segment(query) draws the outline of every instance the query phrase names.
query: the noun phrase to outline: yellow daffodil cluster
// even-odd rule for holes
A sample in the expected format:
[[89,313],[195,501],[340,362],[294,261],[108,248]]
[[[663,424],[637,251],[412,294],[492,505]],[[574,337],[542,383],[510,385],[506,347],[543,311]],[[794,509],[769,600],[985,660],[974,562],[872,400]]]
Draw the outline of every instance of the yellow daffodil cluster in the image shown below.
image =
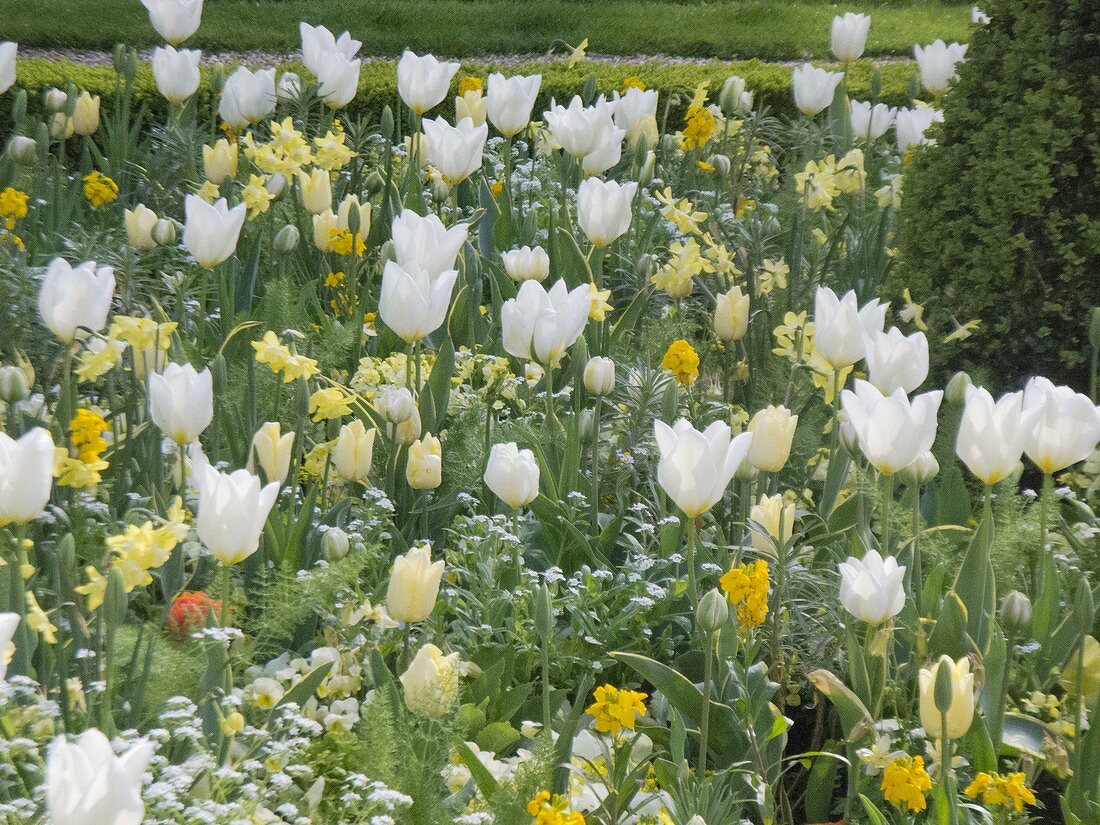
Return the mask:
[[655,273],[651,280],[656,287],[665,291],[671,297],[678,299],[686,297],[692,293],[695,276],[715,271],[711,261],[703,255],[699,243],[692,237],[683,242],[673,242],[669,248],[672,258]]
[[698,377],[700,360],[698,354],[688,341],[681,339],[677,339],[670,344],[663,357],[661,367],[672,374],[673,378],[679,383],[686,386],[693,384]]
[[268,179],[263,176],[252,174],[241,191],[241,199],[247,209],[247,219],[251,220],[268,211],[271,201],[274,200],[274,195],[266,186]]
[[56,467],[54,471],[60,485],[79,489],[94,486],[102,480],[100,472],[109,466],[108,462],[102,459],[102,453],[107,449],[107,442],[101,435],[110,429],[103,416],[89,409],[79,409],[70,423],[70,432],[72,448],[75,455],[69,455],[59,447]]
[[794,176],[801,204],[812,210],[832,209],[832,202],[837,196],[861,191],[865,184],[866,176],[863,151],[857,148],[850,151],[838,161],[833,154],[820,161],[809,161],[803,171]]
[[245,156],[261,171],[269,175],[280,174],[290,179],[295,176],[304,167],[314,163],[313,153],[309,143],[301,132],[295,128],[292,118],[287,117],[280,121],[270,121],[270,140],[266,142],[257,142],[254,135],[250,132],[241,139]]
[[885,768],[880,788],[886,801],[900,808],[906,807],[911,812],[924,811],[927,807],[925,795],[931,788],[931,780],[926,770],[922,756],[902,756],[894,759]]
[[301,378],[308,379],[318,374],[317,361],[298,354],[280,341],[278,335],[272,331],[267,331],[259,342],[251,342],[255,353],[255,358],[258,363],[265,364],[276,374],[281,374],[283,383],[289,383]]
[[84,196],[94,209],[98,208],[115,200],[119,193],[119,187],[113,179],[97,171],[92,171],[83,177],[83,192]]
[[549,791],[541,790],[527,804],[527,811],[533,818],[533,825],[585,825],[585,819],[582,813],[566,811],[568,800],[559,796],[552,797]]
[[764,623],[768,613],[768,595],[770,590],[769,569],[767,562],[762,559],[753,562],[743,563],[733,568],[720,578],[720,584],[730,603],[735,606],[738,620],[742,628],[755,628]]
[[148,317],[115,315],[105,337],[92,339],[78,357],[75,373],[81,381],[94,381],[103,376],[118,364],[128,347],[132,348],[134,369],[138,378],[144,380],[149,372],[159,370],[163,364],[177,326],[176,322],[158,322]]
[[988,806],[995,805],[1013,809],[1018,813],[1022,812],[1024,804],[1033,805],[1036,801],[1034,794],[1025,784],[1025,775],[1022,771],[1005,775],[995,772],[979,772],[963,793],[974,800],[980,797],[983,803]]
[[708,217],[707,213],[696,211],[694,205],[686,198],[677,200],[672,192],[671,187],[667,187],[655,193],[655,197],[662,204],[661,213],[664,218],[676,225],[677,229],[684,235],[696,234],[702,231],[700,226]]
[[316,391],[310,396],[308,410],[314,422],[338,419],[351,414],[352,410],[350,404],[354,398],[338,387],[328,387]]
[[636,718],[645,713],[645,701],[647,694],[640,692],[617,688],[608,683],[595,689],[593,702],[585,711],[594,718],[595,728],[598,732],[618,735],[623,729],[634,730]]

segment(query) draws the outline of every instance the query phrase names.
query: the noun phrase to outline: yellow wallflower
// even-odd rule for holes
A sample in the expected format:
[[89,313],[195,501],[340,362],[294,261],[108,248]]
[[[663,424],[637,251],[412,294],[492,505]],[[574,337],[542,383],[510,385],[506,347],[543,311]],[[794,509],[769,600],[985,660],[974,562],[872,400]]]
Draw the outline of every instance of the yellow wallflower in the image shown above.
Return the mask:
[[[327,249],[339,255],[351,256],[353,248],[353,237],[351,232],[345,228],[334,227],[330,231]],[[361,233],[357,233],[354,237],[354,253],[356,257],[360,257],[365,253],[366,245]]]
[[912,812],[924,811],[927,807],[925,793],[931,789],[931,780],[925,769],[923,758],[919,756],[912,757],[904,756],[893,760],[886,766],[880,787],[886,800],[899,808],[906,807]]
[[351,398],[340,389],[336,387],[330,387],[314,392],[309,401],[309,412],[315,422],[334,419],[351,414],[351,409],[349,402]]
[[1003,775],[997,773],[979,772],[964,793],[971,798],[976,799],[980,796],[984,804],[1013,808],[1018,813],[1022,812],[1024,804],[1033,805],[1036,801],[1034,794],[1025,784],[1025,773],[1019,772]]
[[745,628],[754,628],[764,623],[768,612],[768,596],[770,589],[768,562],[761,560],[752,562],[744,563],[733,568],[720,578],[720,584],[730,603],[735,606],[739,623]]
[[119,189],[117,183],[109,177],[97,171],[93,171],[83,177],[83,194],[93,208],[99,208],[105,204],[113,201],[118,197]]
[[624,79],[622,83],[621,90],[622,93],[626,93],[631,88],[635,88],[643,91],[646,89],[646,85],[640,77],[631,75]]
[[28,211],[27,205],[28,199],[28,194],[9,186],[0,191],[0,217],[3,221],[6,229],[10,231],[14,229],[16,220],[25,217]]
[[710,139],[714,133],[716,125],[716,119],[711,110],[704,105],[692,105],[688,110],[685,116],[685,126],[678,136],[679,147],[686,152],[702,148]]
[[88,409],[79,409],[70,423],[70,432],[72,444],[79,458],[85,462],[91,462],[98,459],[107,446],[107,442],[102,438],[102,434],[110,429],[103,416]]
[[568,801],[565,797],[559,796],[552,797],[549,791],[539,791],[527,804],[526,810],[533,818],[533,825],[585,825],[585,818],[580,812],[567,812]]
[[686,340],[678,339],[670,344],[661,362],[662,369],[669,371],[678,382],[684,385],[691,385],[698,378],[700,359],[693,347]]
[[458,97],[463,97],[467,92],[474,91],[479,91],[483,90],[483,81],[478,77],[470,75],[466,75],[460,79],[457,93]]
[[647,697],[646,693],[616,688],[608,683],[594,690],[594,701],[585,712],[594,717],[596,731],[618,735],[622,729],[634,730],[636,717],[645,714],[644,702]]

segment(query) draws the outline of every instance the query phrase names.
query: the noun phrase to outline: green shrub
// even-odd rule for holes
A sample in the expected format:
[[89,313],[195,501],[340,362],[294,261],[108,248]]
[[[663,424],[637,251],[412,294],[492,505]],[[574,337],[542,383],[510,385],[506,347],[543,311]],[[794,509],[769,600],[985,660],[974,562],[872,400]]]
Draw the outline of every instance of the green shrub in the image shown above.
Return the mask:
[[979,330],[960,345],[963,365],[986,364],[1003,385],[1013,385],[1020,376],[1037,373],[1085,386],[1086,337],[1090,307],[1100,304],[1100,129],[1096,116],[1100,102],[1100,5],[1093,0],[997,0],[988,7],[993,22],[974,34],[967,60],[945,102],[945,124],[934,131],[938,144],[917,153],[905,176],[900,247],[904,253],[894,291],[908,285],[916,296],[938,294],[949,311],[936,312],[940,323],[981,318]]

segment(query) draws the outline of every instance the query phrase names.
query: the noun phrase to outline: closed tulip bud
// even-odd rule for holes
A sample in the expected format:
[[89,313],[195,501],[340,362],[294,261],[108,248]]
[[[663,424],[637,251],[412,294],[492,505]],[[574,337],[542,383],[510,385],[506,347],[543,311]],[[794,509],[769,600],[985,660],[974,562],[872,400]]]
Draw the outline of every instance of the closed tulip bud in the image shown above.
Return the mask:
[[624,184],[613,181],[604,181],[598,178],[588,178],[581,183],[577,191],[577,206],[578,224],[589,240],[595,247],[606,247],[626,232],[631,222],[633,201],[639,184],[633,182]]
[[895,558],[888,556],[884,559],[876,550],[868,550],[861,560],[851,557],[838,566],[841,577],[840,600],[845,609],[856,618],[873,626],[877,626],[900,613],[905,603],[904,578],[906,567],[898,565]]
[[637,184],[643,188],[647,188],[653,183],[655,172],[656,154],[652,151],[647,152],[645,160],[637,176]]
[[294,441],[295,432],[282,433],[280,422],[265,422],[253,437],[247,467],[250,472],[254,472],[254,464],[258,462],[268,481],[276,481],[281,485],[285,483],[288,476]]
[[376,168],[369,173],[364,182],[364,186],[368,195],[371,196],[378,193],[385,186],[385,179]]
[[590,393],[597,396],[611,393],[615,385],[615,364],[612,359],[596,355],[587,362],[583,376],[585,388]]
[[1095,618],[1095,603],[1091,583],[1086,579],[1080,579],[1075,593],[1074,606],[1074,619],[1077,626],[1081,628],[1092,628]]
[[944,91],[950,82],[957,76],[956,65],[965,59],[968,45],[956,43],[945,44],[943,40],[938,39],[931,44],[923,47],[914,45],[914,55],[919,67],[922,85],[929,91],[936,93]]
[[956,440],[956,453],[974,475],[987,485],[996,484],[1015,471],[1020,461],[1028,431],[1035,426],[1040,412],[1037,408],[1024,409],[1022,392],[1008,393],[995,402],[990,393],[984,388],[969,386],[966,391],[966,400]]
[[47,751],[45,778],[45,799],[50,821],[56,825],[119,825],[142,822],[145,810],[141,789],[143,776],[155,751],[154,743],[142,739],[136,742],[123,754],[117,756],[106,736],[96,728],[89,728],[71,742],[61,735],[51,743]]
[[299,171],[297,177],[299,191],[303,205],[308,213],[316,215],[331,209],[332,205],[332,187],[329,173],[324,169],[317,167],[308,174],[303,171]]
[[458,275],[456,270],[448,270],[433,278],[415,262],[404,266],[391,260],[384,268],[378,310],[381,320],[403,340],[411,344],[422,340],[443,325],[449,309],[453,288]]
[[870,382],[884,394],[889,395],[899,388],[909,394],[922,384],[927,377],[929,366],[928,342],[923,332],[917,331],[907,337],[895,326],[885,332],[875,331],[866,336],[864,344]]
[[55,87],[52,87],[45,92],[43,96],[43,100],[46,111],[51,114],[62,112],[67,107],[68,97],[65,91]]
[[819,287],[815,293],[814,316],[815,325],[814,348],[834,369],[839,370],[854,364],[865,356],[867,337],[882,330],[889,304],[881,304],[876,298],[860,308],[854,291],[850,291],[840,298],[828,287]]
[[150,415],[155,425],[169,438],[181,445],[194,442],[212,421],[213,413],[213,377],[209,368],[198,373],[191,364],[181,366],[170,362],[161,373],[151,373],[148,377],[149,385]]
[[907,468],[923,453],[931,449],[936,434],[938,410],[942,399],[942,391],[934,391],[915,396],[911,401],[900,388],[890,395],[884,395],[868,382],[856,380],[854,391],[844,390],[841,397],[843,410],[854,428],[861,450],[870,463],[883,475],[891,475]]
[[199,264],[206,269],[212,269],[234,254],[246,213],[245,203],[241,203],[230,209],[223,197],[210,205],[197,195],[192,194],[185,197],[185,224],[183,236],[183,244]]
[[434,609],[445,565],[443,560],[431,562],[431,544],[426,543],[410,550],[405,555],[395,558],[386,594],[386,609],[392,619],[404,622],[418,622],[427,619]]
[[452,709],[458,697],[459,653],[444,656],[441,650],[432,644],[426,644],[419,650],[406,671],[399,677],[403,690],[406,705],[413,713],[430,718],[444,716]]
[[192,480],[199,493],[198,512],[195,523],[198,537],[214,558],[226,566],[232,566],[246,559],[256,552],[264,525],[279,493],[280,484],[276,480],[262,486],[259,478],[246,470],[222,473],[211,466],[196,446],[192,451]]
[[513,137],[527,127],[531,119],[531,114],[541,83],[541,75],[505,77],[498,73],[493,73],[487,78],[485,107],[487,118],[498,131],[506,137]]
[[29,385],[24,371],[15,365],[0,366],[0,399],[8,404],[14,404],[29,396]]
[[840,72],[830,72],[807,63],[793,69],[793,89],[796,106],[806,117],[813,117],[830,106],[836,89],[844,75]]
[[276,173],[267,177],[263,188],[271,195],[273,200],[279,200],[286,188],[286,179],[284,175]]
[[100,97],[92,95],[86,91],[82,91],[78,97],[72,116],[74,134],[85,136],[93,134],[98,130],[100,119]]
[[141,0],[148,11],[151,23],[156,31],[169,43],[174,45],[183,42],[196,32],[201,22],[203,0]]
[[958,371],[951,377],[945,389],[945,400],[952,404],[961,405],[966,402],[967,390],[973,385],[970,376],[964,371]]
[[[975,708],[974,677],[970,670],[969,660],[965,657],[955,662],[948,656],[943,656],[932,667],[919,671],[919,701],[921,723],[928,737],[933,740],[958,739],[967,733],[972,722]],[[947,710],[947,724],[945,730],[941,717],[941,706]]]
[[870,25],[872,19],[867,15],[849,12],[841,16],[837,16],[833,18],[831,29],[831,50],[834,56],[842,63],[849,63],[859,59],[863,54]]
[[392,221],[391,230],[393,249],[393,260],[402,265],[417,264],[434,280],[444,272],[454,269],[456,259],[467,239],[468,224],[459,224],[447,228],[435,214],[423,217],[409,209],[405,209]]
[[687,825],[707,825],[706,821],[699,815],[694,815],[688,820]]
[[711,588],[700,600],[696,619],[698,627],[705,633],[713,633],[724,627],[727,622],[729,614],[728,602],[724,594],[715,588]]
[[1065,386],[1057,386],[1042,376],[1030,379],[1024,390],[1023,407],[1025,414],[1034,414],[1035,423],[1024,432],[1024,451],[1044,474],[1056,473],[1087,458],[1100,440],[1100,411],[1088,397]]
[[725,177],[730,174],[732,167],[730,159],[727,155],[721,154],[715,154],[708,157],[707,162],[714,167],[716,174],[721,177]]
[[376,398],[375,407],[384,420],[390,423],[397,424],[405,421],[413,415],[415,408],[415,402],[411,393],[407,388],[388,386],[380,390]]
[[[727,117],[731,117],[751,111],[752,105],[752,94],[746,90],[746,82],[743,78],[734,75],[727,78],[722,87],[719,96],[719,105],[723,114]],[[746,109],[745,102],[749,103]]]
[[365,482],[370,472],[373,455],[373,445],[376,434],[376,429],[366,429],[362,421],[358,419],[341,427],[336,443],[331,453],[333,465],[340,477],[349,482]]
[[730,290],[717,296],[713,324],[716,335],[722,340],[731,341],[741,340],[746,335],[750,314],[750,297],[742,292],[740,286],[733,286]]
[[93,262],[86,262],[74,267],[61,258],[55,258],[48,265],[39,296],[39,314],[44,325],[65,344],[87,337],[88,331],[98,332],[105,324],[113,297],[115,283],[114,269],[108,266],[98,266]]
[[6,149],[6,153],[17,162],[26,166],[34,165],[37,161],[37,151],[38,153],[37,141],[33,138],[21,135],[14,135],[9,140]]
[[484,478],[487,486],[498,498],[515,511],[533,502],[539,493],[540,469],[531,450],[527,449],[520,450],[514,442],[493,445],[488,460]]
[[1031,619],[1032,607],[1030,599],[1024,594],[1014,589],[1003,597],[1000,604],[999,617],[1002,625],[1009,634],[1021,636],[1029,632]]
[[154,225],[151,234],[152,239],[159,245],[164,246],[175,245],[177,238],[177,231],[175,222],[167,218],[160,218]]
[[238,170],[238,148],[236,143],[231,143],[224,138],[218,140],[213,146],[203,145],[203,157],[204,173],[207,181],[220,186],[226,178],[235,178]]
[[413,111],[421,115],[440,103],[446,96],[452,79],[461,65],[456,62],[440,62],[432,55],[419,56],[406,49],[397,64],[397,81],[399,94],[403,102]]
[[124,214],[124,225],[130,245],[135,249],[146,250],[155,248],[157,244],[152,235],[152,231],[158,220],[157,214],[140,203],[133,210],[127,209]]
[[577,419],[578,425],[578,431],[581,441],[585,444],[591,444],[598,436],[596,418],[593,410],[589,409],[583,409],[580,413]]
[[540,246],[531,247],[524,246],[520,248],[507,251],[501,254],[502,260],[506,274],[514,281],[518,283],[529,280],[542,281],[549,277],[550,261],[547,252]]
[[913,486],[918,486],[926,484],[932,480],[938,475],[940,468],[938,461],[932,451],[925,451],[916,460],[905,469],[904,474],[906,481]]
[[[54,445],[52,437],[46,429],[35,427],[16,440],[0,431],[0,524],[25,524],[40,514],[48,503],[52,484],[52,472],[54,464]],[[0,662],[4,661],[4,652],[0,648]]]
[[685,419],[680,419],[671,427],[658,419],[654,424],[656,441],[660,454],[657,477],[658,482],[665,492],[688,518],[695,518],[706,512],[721,499],[733,476],[746,459],[754,436],[746,432],[731,438],[730,426],[717,420],[700,433]]
[[423,120],[423,130],[428,139],[428,146],[425,154],[429,163],[439,171],[448,185],[454,185],[462,181],[481,168],[484,147],[489,128],[483,122],[479,127],[469,118],[462,119],[453,127],[443,117],[433,120]]
[[422,430],[422,421],[418,410],[414,404],[411,416],[396,424],[391,425],[391,436],[395,443],[400,446],[409,446],[421,436]]
[[588,285],[582,284],[569,291],[563,280],[559,280],[547,291],[538,281],[528,280],[521,284],[516,297],[505,302],[500,311],[504,351],[520,359],[533,359],[545,366],[557,367],[568,350],[582,334],[588,321],[591,304]]
[[200,83],[199,63],[202,53],[198,50],[177,50],[171,46],[154,49],[152,57],[152,68],[158,91],[172,104],[180,105],[187,101],[197,90]]
[[274,111],[276,103],[275,70],[269,69],[253,72],[242,66],[235,70],[226,81],[221,93],[219,104],[219,116],[232,129],[241,130],[266,118]]
[[288,255],[292,253],[297,249],[300,239],[300,234],[298,228],[292,224],[287,224],[276,234],[273,246],[276,253],[282,255]]
[[751,540],[752,546],[759,552],[774,556],[776,552],[776,543],[783,547],[792,538],[796,515],[794,503],[784,504],[781,494],[770,496],[761,496],[759,502],[751,507],[749,519],[757,526],[752,530]]
[[442,460],[441,442],[429,432],[420,439],[409,444],[406,469],[406,479],[411,489],[418,490],[429,490],[438,488],[441,484]]
[[787,464],[799,416],[793,414],[783,406],[770,406],[758,411],[750,421],[747,430],[754,435],[747,457],[750,464],[761,471],[778,472]]
[[350,550],[350,541],[347,533],[339,527],[330,527],[321,534],[321,552],[324,559],[331,564],[345,557]]

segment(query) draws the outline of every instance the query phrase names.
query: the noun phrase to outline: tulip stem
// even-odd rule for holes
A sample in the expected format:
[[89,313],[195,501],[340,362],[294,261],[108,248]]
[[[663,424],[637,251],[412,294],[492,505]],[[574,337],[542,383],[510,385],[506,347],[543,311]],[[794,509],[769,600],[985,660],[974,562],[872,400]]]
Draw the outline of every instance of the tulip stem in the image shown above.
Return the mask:
[[951,773],[952,751],[951,741],[946,734],[948,727],[948,709],[944,709],[940,711],[942,735],[940,741],[940,777],[942,797],[948,808],[949,822],[954,825],[958,822],[957,803],[951,781]]
[[710,697],[713,674],[712,635],[709,631],[704,631],[703,637],[704,672],[703,681],[703,698],[700,722],[700,737],[697,776],[697,780],[701,782],[705,779],[709,732]]
[[1044,473],[1040,497],[1040,538],[1039,551],[1037,555],[1034,576],[1037,595],[1041,597],[1046,589],[1044,560],[1048,544],[1048,529],[1049,507],[1053,492],[1053,476],[1049,473]]
[[911,578],[913,599],[919,617],[920,611],[920,601],[923,589],[923,575],[919,539],[921,527],[920,498],[920,485],[914,485],[912,492],[912,526],[913,532],[911,569],[909,573]]
[[522,558],[521,549],[522,545],[521,532],[521,521],[520,508],[515,508],[513,515],[513,527],[512,531],[514,536],[513,549],[513,564],[516,575],[516,584],[517,590],[522,584],[523,579],[522,566]]
[[882,508],[883,520],[882,537],[883,553],[892,555],[891,550],[891,512],[894,499],[895,487],[895,476],[892,474],[882,476],[885,490],[883,497]]
[[552,631],[542,639],[541,650],[542,688],[542,715],[543,729],[550,737],[552,716],[551,706],[550,648]]
[[595,400],[594,417],[594,430],[592,448],[592,470],[591,474],[592,488],[591,496],[592,514],[592,526],[595,534],[599,536],[599,495],[600,491],[599,480],[600,451],[599,447],[600,441],[600,431],[602,404],[602,396],[597,395]]
[[698,587],[696,577],[696,560],[695,555],[697,536],[696,522],[694,517],[686,517],[685,536],[689,590],[693,616],[698,616]]

